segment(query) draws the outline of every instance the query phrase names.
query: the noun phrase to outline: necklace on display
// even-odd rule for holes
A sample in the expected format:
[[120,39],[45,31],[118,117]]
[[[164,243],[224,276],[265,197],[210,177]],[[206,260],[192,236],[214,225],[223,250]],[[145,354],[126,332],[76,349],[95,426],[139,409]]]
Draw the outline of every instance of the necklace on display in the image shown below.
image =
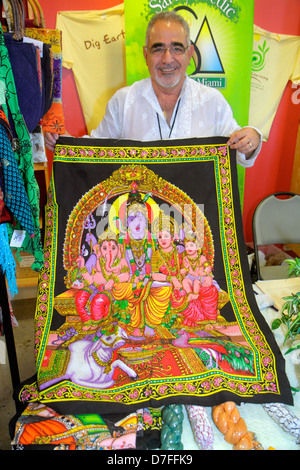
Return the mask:
[[[169,136],[168,138],[170,138],[172,133],[173,129],[176,119],[180,103],[180,99],[179,98],[177,105],[174,117],[173,122],[170,129]],[[160,139],[163,140],[162,135],[160,123],[160,119],[158,113],[156,113],[157,117],[158,126],[160,135]],[[165,117],[166,117],[165,111],[164,113]]]

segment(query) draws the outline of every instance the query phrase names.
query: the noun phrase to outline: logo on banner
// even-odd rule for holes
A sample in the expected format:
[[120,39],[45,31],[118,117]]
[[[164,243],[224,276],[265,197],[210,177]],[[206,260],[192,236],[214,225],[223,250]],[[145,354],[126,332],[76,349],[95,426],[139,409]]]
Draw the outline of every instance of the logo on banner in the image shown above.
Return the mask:
[[[191,38],[191,41],[194,47],[194,53],[192,58],[194,63],[195,69],[190,75],[193,78],[205,85],[221,88],[225,88],[226,82],[225,77],[213,76],[213,74],[225,74],[225,72],[218,49],[211,30],[207,17],[205,16],[195,38]],[[194,11],[189,7],[183,6],[179,6],[173,9],[177,11],[184,10],[192,14],[192,17],[197,23],[198,17]],[[211,74],[210,77],[201,76],[201,74]]]

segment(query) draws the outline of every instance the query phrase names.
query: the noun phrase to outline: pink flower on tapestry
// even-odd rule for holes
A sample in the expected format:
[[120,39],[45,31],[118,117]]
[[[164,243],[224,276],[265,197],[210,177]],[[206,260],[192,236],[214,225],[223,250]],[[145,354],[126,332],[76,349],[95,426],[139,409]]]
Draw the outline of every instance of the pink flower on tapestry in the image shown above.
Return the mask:
[[272,362],[270,357],[264,357],[262,363],[263,361],[263,364],[265,367],[271,364]]
[[124,395],[123,394],[119,394],[115,396],[115,400],[117,401],[121,401],[124,397]]
[[209,381],[205,381],[202,383],[202,387],[207,391],[209,391],[211,389],[211,385]]
[[273,392],[277,392],[278,389],[277,388],[276,384],[272,383],[267,387],[266,388],[266,389]]
[[221,146],[223,147],[218,147],[218,149],[222,154],[224,156],[228,155],[227,154],[227,147],[225,146]]

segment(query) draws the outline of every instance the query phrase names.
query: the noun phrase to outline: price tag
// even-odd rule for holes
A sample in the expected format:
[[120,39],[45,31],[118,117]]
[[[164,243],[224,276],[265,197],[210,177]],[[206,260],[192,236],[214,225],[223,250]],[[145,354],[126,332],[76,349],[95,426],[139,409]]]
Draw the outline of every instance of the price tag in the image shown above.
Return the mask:
[[24,240],[26,235],[26,231],[22,230],[14,230],[10,243],[10,246],[14,248],[18,248],[22,246]]

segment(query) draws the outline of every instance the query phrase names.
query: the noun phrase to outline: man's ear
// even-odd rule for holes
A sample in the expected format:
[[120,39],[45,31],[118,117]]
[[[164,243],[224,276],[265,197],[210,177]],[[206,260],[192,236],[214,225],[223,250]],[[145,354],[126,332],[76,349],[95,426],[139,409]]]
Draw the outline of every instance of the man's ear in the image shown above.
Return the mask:
[[190,61],[194,53],[194,46],[191,44],[189,47],[188,53],[189,59]]
[[147,47],[145,46],[143,46],[143,54],[146,62],[147,64]]

